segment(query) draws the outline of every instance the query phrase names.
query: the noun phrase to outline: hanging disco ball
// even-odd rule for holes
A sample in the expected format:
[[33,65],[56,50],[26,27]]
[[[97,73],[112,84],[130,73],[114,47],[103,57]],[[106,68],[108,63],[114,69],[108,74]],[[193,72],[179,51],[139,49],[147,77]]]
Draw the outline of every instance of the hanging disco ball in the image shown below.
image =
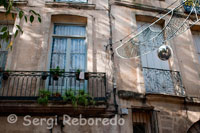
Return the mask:
[[172,50],[170,46],[166,45],[161,45],[163,46],[160,46],[158,50],[157,49],[157,53],[159,58],[160,59],[164,61],[168,60],[172,55]]

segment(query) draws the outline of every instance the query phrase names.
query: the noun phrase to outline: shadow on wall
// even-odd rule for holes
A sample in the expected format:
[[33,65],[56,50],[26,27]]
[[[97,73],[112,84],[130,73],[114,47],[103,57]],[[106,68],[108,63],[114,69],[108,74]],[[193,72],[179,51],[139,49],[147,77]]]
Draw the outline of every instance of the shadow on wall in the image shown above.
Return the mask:
[[[193,47],[191,35],[190,36],[189,32],[185,32],[185,33],[181,35],[176,37],[172,42],[173,42],[173,47],[174,55],[171,60],[171,61],[175,61],[175,62],[171,68],[175,68],[176,70],[180,70],[182,81],[186,88],[186,94],[194,96],[198,96],[200,92],[196,89],[200,86],[198,79],[199,79],[198,74],[197,67],[195,61],[197,57],[193,56],[195,55],[195,51],[191,50],[191,47]],[[129,60],[123,59],[117,56],[115,56],[116,65],[117,73],[118,85],[120,89],[135,91],[139,91],[137,88],[139,83],[137,78],[142,78],[143,75],[137,73],[137,68],[139,68],[140,62],[139,60],[135,59],[131,59]],[[113,21],[114,21],[113,40],[117,41],[121,39],[125,36],[132,32],[132,25],[134,25],[135,24],[131,24],[134,18],[131,17],[131,12],[134,12],[132,11],[128,11],[128,9],[121,8],[123,9],[119,11],[117,9],[112,12],[116,11],[115,12],[115,15]],[[113,45],[115,48],[121,44],[117,43]],[[142,84],[143,80],[142,83],[140,80],[141,84]],[[124,13],[124,15],[121,14]]]
[[200,120],[196,122],[188,129],[187,133],[200,133]]
[[[162,105],[160,107],[156,107],[159,108],[159,111],[157,112],[158,124],[160,132],[164,132],[167,130],[172,131],[170,132],[182,133],[186,133],[192,126],[197,124],[194,124],[197,120],[199,124],[199,118],[200,116],[199,111],[199,107],[194,107],[194,108],[190,106],[186,107],[182,107],[178,109],[176,108],[179,106],[175,105],[171,106],[171,108],[169,104],[164,105],[166,106]],[[200,130],[200,127],[198,124],[199,128]],[[187,109],[187,110],[184,109],[188,108]],[[193,132],[196,133],[198,132]],[[189,131],[188,133],[190,133]],[[192,131],[191,133],[193,133]]]

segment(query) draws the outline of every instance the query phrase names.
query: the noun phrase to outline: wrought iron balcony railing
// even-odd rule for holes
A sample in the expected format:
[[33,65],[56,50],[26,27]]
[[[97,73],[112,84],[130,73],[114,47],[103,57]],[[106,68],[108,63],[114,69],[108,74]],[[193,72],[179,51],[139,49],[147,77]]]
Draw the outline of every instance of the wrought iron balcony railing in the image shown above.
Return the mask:
[[143,67],[144,82],[145,82],[146,93],[154,93],[167,94],[171,95],[184,96],[185,94],[184,88],[182,82],[180,72],[176,71],[166,70],[154,68]]
[[36,71],[11,71],[7,72],[0,72],[0,99],[24,100],[31,100],[36,99],[39,95],[39,91],[43,89],[50,91],[52,95],[58,92],[62,95],[64,95],[65,91],[70,89],[76,91],[83,90],[96,100],[106,100],[106,74],[104,73],[96,73],[94,72],[90,73],[90,72],[85,75],[85,79],[83,80],[78,79],[77,74],[76,72],[64,72],[59,75],[57,81],[56,78],[50,72]]

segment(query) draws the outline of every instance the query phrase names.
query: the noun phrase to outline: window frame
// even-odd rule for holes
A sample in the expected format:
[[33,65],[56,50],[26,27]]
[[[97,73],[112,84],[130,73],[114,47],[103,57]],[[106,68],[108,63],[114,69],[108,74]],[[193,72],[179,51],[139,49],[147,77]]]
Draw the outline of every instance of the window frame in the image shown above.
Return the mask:
[[[11,31],[9,32],[10,42],[14,33],[13,32],[14,24],[12,23],[5,23],[0,21],[0,25],[4,25],[8,27],[8,31],[9,29],[10,31],[9,26],[11,26]],[[0,69],[5,70],[8,57],[8,54],[9,50],[2,50],[2,48],[0,48],[0,53],[3,52],[7,52],[7,56],[5,61],[5,65],[3,69],[3,66],[0,66]],[[4,35],[3,34],[3,32],[0,32],[0,36]],[[10,43],[9,41],[8,44]],[[0,28],[0,30],[1,30],[1,29]]]
[[140,107],[133,107],[132,110],[132,129],[134,132],[134,126],[138,124],[138,125],[142,124],[143,125],[145,129],[145,133],[158,133],[159,131],[158,127],[158,123],[157,112],[151,107],[144,107],[146,108]]
[[[59,22],[61,23],[55,22],[53,22],[52,25],[51,33],[52,33],[50,37],[51,37],[49,53],[48,59],[49,57],[48,63],[49,61],[48,65],[48,69],[51,69],[51,61],[52,55],[53,39],[56,37],[57,38],[61,37],[59,38],[67,38],[67,40],[68,44],[70,44],[70,45],[68,45],[67,44],[66,58],[67,60],[65,70],[66,71],[70,72],[70,60],[71,62],[70,56],[71,52],[70,51],[71,49],[71,43],[73,38],[78,39],[84,39],[85,41],[86,48],[85,55],[85,72],[87,72],[87,42],[86,44],[87,36],[87,25],[82,23],[65,23]],[[86,31],[85,36],[76,36],[62,35],[58,35],[54,34],[54,31],[55,25],[66,25],[70,26],[68,25],[73,26],[84,26]]]
[[[195,53],[197,56],[198,63],[200,64],[200,51],[197,49],[200,47],[200,43],[199,45],[197,44],[196,43],[196,39],[195,41],[194,35],[197,35],[197,33],[200,39],[200,31],[198,30],[191,30],[192,40],[193,38],[193,43],[195,51]],[[198,46],[197,47],[197,45],[198,45]]]
[[[53,44],[53,40],[56,36],[56,38],[60,37],[63,38],[67,38],[67,44],[70,44],[68,45],[67,45],[66,58],[67,62],[66,60],[65,72],[72,72],[74,71],[70,71],[70,64],[71,58],[70,60],[71,55],[70,57],[71,51],[71,41],[73,38],[78,39],[84,39],[85,41],[85,51],[86,49],[85,54],[85,72],[87,72],[87,50],[88,52],[87,47],[87,24],[85,23],[76,23],[60,22],[52,22],[51,25],[51,29],[50,27],[51,32],[50,37],[50,42],[48,54],[48,63],[47,70],[50,70],[51,68],[52,53],[53,51],[52,52]],[[84,26],[85,28],[85,36],[76,36],[62,35],[58,35],[54,34],[54,31],[55,25],[59,25],[76,26]],[[49,80],[47,80],[45,84],[48,88],[52,89],[53,85],[49,85]],[[87,90],[87,81],[85,81],[84,84],[84,90],[88,91]],[[67,86],[60,85],[58,86],[62,88],[63,89]],[[66,84],[65,82],[67,81],[64,81],[64,84]]]

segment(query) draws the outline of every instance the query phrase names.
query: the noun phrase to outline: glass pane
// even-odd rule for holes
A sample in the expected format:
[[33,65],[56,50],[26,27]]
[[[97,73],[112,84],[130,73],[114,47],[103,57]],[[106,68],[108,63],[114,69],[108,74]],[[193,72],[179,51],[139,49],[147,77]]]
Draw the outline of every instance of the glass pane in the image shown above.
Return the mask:
[[0,68],[1,70],[5,70],[5,68],[7,57],[8,52],[6,51],[2,51],[4,52],[0,52]]
[[[70,59],[71,63],[70,64],[70,70],[74,72],[76,72],[77,69],[80,69],[81,71],[85,71],[86,67],[85,65],[86,63],[86,47],[85,40],[83,39],[71,39],[71,46],[70,57],[71,55]],[[74,85],[73,87],[77,90],[83,89],[85,90],[87,83],[87,82],[72,80],[72,82]]]
[[54,29],[54,33],[55,35],[70,36],[77,36],[77,37],[81,36],[85,36],[85,31],[86,33],[85,28],[85,26],[80,26],[66,25],[55,25]]
[[[69,70],[75,73],[77,69],[82,69],[80,70],[85,71],[86,65],[86,48],[85,39],[73,39],[69,37],[61,37],[64,36],[73,36],[80,37],[85,36],[85,26],[77,26],[65,25],[55,24],[54,27],[54,34],[59,36],[60,34],[60,37],[54,37],[53,39],[52,48],[51,63],[50,67],[55,69],[58,65],[61,69]],[[70,77],[66,76],[67,77],[63,76],[62,77],[57,80],[59,81],[57,81],[50,79],[50,83],[49,85],[53,88],[57,88],[55,87],[60,86],[60,88],[68,89],[70,88],[76,90],[85,89],[87,85],[87,82],[83,81],[77,81],[75,77],[71,76]],[[67,62],[71,62],[68,65]]]
[[10,37],[8,42],[6,42],[6,41],[1,39],[1,35],[0,38],[0,42],[1,46],[0,51],[0,67],[3,71],[5,68],[7,57],[8,52],[7,47],[10,42],[10,38],[11,39]]
[[78,69],[82,69],[80,70],[85,71],[86,53],[86,49],[85,40],[83,39],[72,39],[71,44],[71,52],[70,56],[71,54],[70,60],[71,58],[71,65],[70,67],[71,71],[76,71]]
[[66,59],[67,43],[67,39],[65,38],[53,38],[52,51],[51,64],[51,68],[56,68],[58,65],[60,68],[61,69],[65,69],[66,67]]

